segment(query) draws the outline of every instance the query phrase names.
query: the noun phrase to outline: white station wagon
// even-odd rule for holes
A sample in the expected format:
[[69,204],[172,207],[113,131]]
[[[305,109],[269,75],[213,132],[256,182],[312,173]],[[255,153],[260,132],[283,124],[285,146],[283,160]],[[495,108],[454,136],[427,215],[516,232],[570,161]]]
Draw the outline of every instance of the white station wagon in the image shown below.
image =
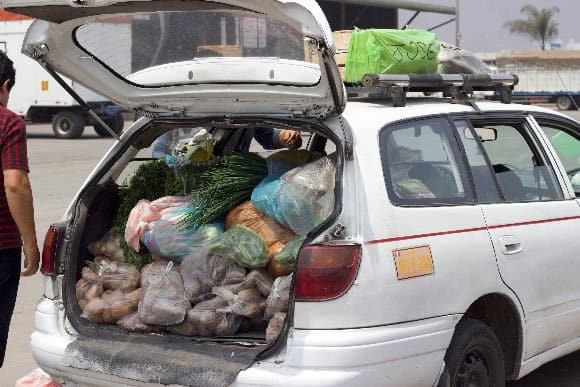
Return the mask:
[[[433,77],[416,86],[413,76],[367,80],[390,99],[348,98],[334,60],[332,34],[322,11],[313,0],[126,1],[122,0],[3,0],[5,8],[38,19],[30,28],[22,50],[58,76],[71,78],[143,116],[124,132],[91,174],[62,219],[48,231],[43,258],[45,293],[37,308],[31,346],[37,364],[61,383],[106,386],[120,385],[441,386],[503,386],[506,380],[517,380],[550,361],[580,348],[580,124],[550,110],[506,103],[469,101],[470,85],[464,76]],[[98,326],[83,319],[74,294],[88,243],[109,228],[116,203],[114,193],[132,162],[146,157],[154,140],[167,131],[200,126],[233,132],[255,127],[290,128],[309,136],[308,149],[336,153],[337,165],[334,214],[310,234],[299,256],[289,313],[282,335],[270,346],[261,335],[209,339],[129,333],[112,326]],[[513,78],[487,76],[480,86],[501,92],[507,103]],[[406,92],[423,88],[451,93],[451,98],[404,98]]]

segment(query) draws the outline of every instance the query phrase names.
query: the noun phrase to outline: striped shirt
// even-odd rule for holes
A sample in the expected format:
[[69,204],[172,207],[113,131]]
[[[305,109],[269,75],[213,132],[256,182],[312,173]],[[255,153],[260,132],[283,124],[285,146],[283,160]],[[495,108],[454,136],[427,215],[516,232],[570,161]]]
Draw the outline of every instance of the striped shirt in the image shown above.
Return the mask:
[[[25,125],[20,117],[0,104],[0,159],[3,171],[11,169],[15,169],[28,171],[28,165],[26,141],[26,130]],[[0,173],[0,250],[5,250],[17,248],[22,246],[22,240],[15,222],[9,210],[4,184],[4,176]]]

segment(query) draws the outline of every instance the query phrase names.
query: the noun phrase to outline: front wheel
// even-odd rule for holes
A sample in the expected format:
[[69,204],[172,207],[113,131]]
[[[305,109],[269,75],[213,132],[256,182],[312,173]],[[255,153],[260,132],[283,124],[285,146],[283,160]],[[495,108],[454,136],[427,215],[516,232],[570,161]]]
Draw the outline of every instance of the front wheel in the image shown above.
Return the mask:
[[505,372],[503,354],[497,338],[491,329],[484,323],[478,320],[470,319],[462,319],[457,326],[453,338],[445,356],[447,383],[450,387],[505,387]]

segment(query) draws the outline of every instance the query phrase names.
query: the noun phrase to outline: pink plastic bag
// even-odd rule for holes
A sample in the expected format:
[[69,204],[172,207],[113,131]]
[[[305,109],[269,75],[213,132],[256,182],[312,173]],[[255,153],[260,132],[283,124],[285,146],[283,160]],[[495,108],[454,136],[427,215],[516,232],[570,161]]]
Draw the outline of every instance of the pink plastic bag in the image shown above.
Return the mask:
[[22,378],[16,381],[15,387],[60,387],[60,385],[56,382],[46,373],[42,369],[38,368]]
[[149,228],[149,224],[160,219],[164,212],[172,208],[186,204],[191,203],[191,198],[176,196],[174,197],[164,197],[152,202],[145,200],[139,201],[129,214],[129,216],[125,231],[125,240],[135,251],[139,252],[140,248],[140,240],[143,235]]

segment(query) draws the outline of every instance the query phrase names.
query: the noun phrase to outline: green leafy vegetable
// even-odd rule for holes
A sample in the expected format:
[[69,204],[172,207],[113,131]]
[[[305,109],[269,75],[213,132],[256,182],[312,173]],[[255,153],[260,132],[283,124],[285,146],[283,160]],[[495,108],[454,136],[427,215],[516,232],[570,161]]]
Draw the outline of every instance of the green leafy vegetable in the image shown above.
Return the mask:
[[217,222],[231,209],[250,199],[253,190],[267,175],[268,171],[266,161],[262,158],[254,154],[232,154],[221,158],[214,164],[195,171],[188,171],[190,178],[196,178],[197,188],[190,192],[195,204],[191,212],[185,215],[181,221],[183,228],[196,229],[202,225]]

